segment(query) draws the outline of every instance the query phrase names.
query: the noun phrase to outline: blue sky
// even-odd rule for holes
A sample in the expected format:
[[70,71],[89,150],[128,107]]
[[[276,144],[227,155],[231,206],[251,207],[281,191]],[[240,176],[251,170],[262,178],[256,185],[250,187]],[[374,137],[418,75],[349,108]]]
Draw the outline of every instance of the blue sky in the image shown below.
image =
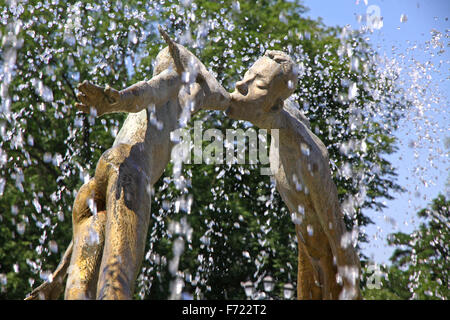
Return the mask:
[[[444,146],[445,137],[450,137],[448,113],[450,85],[448,80],[450,55],[445,35],[450,25],[450,1],[444,0],[413,1],[409,0],[304,0],[303,3],[311,10],[305,15],[315,19],[321,16],[325,25],[336,26],[351,25],[354,30],[359,29],[364,22],[357,22],[357,15],[366,15],[370,6],[375,5],[383,19],[383,26],[371,34],[369,42],[373,44],[381,55],[385,55],[390,59],[399,59],[399,55],[403,54],[409,59],[414,59],[422,63],[429,61],[436,67],[426,73],[413,67],[412,62],[408,62],[406,68],[402,71],[408,85],[411,80],[408,73],[417,70],[422,78],[418,84],[423,86],[428,82],[428,92],[425,98],[425,107],[422,114],[416,105],[400,124],[400,129],[395,133],[399,140],[399,151],[388,158],[398,170],[399,176],[398,181],[408,192],[393,195],[397,198],[386,202],[387,208],[381,213],[373,211],[365,212],[376,222],[365,230],[369,235],[370,243],[363,246],[363,252],[374,259],[377,263],[387,263],[394,249],[387,246],[386,238],[389,233],[400,231],[411,232],[420,222],[416,216],[418,210],[425,207],[440,192],[445,194],[448,175],[448,150]],[[442,40],[445,52],[437,56],[430,56],[424,49],[431,36],[432,28],[443,33]],[[406,21],[400,22],[402,14],[407,17]],[[392,46],[396,48],[393,53]]]

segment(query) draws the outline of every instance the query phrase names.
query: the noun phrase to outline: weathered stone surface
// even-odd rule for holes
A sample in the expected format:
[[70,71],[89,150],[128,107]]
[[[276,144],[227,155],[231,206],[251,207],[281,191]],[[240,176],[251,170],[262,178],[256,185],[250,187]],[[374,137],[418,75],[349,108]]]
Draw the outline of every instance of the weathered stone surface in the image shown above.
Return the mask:
[[[196,57],[184,47],[173,42],[166,36],[169,46],[158,54],[153,78],[148,81],[141,81],[119,92],[108,86],[104,88],[85,81],[79,85],[78,103],[76,107],[84,112],[93,113],[98,116],[115,112],[125,112],[130,113],[117,136],[112,147],[102,155],[97,165],[94,178],[81,187],[74,202],[73,217],[73,240],[60,267],[53,275],[62,281],[67,269],[68,275],[64,299],[131,299],[134,291],[134,283],[143,257],[147,231],[149,226],[151,189],[162,174],[169,161],[173,144],[169,134],[179,126],[179,119],[184,107],[188,104],[193,106],[192,112],[202,109],[224,110],[229,104],[229,95]],[[55,282],[47,282],[32,293],[28,299],[46,299],[57,298],[63,288]],[[159,126],[152,125],[150,120],[151,112],[158,119]]]
[[[319,138],[310,131],[309,122],[288,98],[294,92],[297,79],[295,65],[289,56],[279,51],[269,51],[250,68],[242,81],[236,82],[236,89],[230,96],[197,58],[185,48],[173,42],[163,33],[170,46],[158,54],[154,77],[148,81],[143,81],[121,91],[109,87],[103,88],[84,81],[80,86],[78,109],[100,115],[115,112],[130,112],[111,149],[103,154],[97,165],[95,177],[81,188],[74,203],[73,216],[73,240],[54,276],[59,281],[45,284],[33,291],[29,299],[58,297],[67,266],[68,272],[65,299],[132,299],[134,284],[143,256],[146,236],[149,225],[151,188],[161,176],[168,163],[173,145],[169,134],[177,128],[183,107],[193,101],[193,112],[201,108],[223,110],[233,119],[246,120],[261,128],[278,131],[279,140],[273,139],[270,150],[270,166],[276,180],[278,190],[293,216],[299,248],[298,265],[298,299],[360,299],[359,284],[360,268],[358,256],[352,245],[347,245],[341,240],[346,231],[335,185],[332,180],[327,150]],[[150,123],[151,110],[162,125],[158,127]]]
[[360,265],[356,252],[352,245],[343,248],[340,242],[346,231],[335,185],[332,180],[327,149],[317,136],[310,131],[309,123],[297,108],[293,108],[287,98],[293,93],[297,79],[295,65],[289,56],[279,51],[268,51],[263,57],[256,61],[244,76],[243,80],[236,83],[236,89],[231,95],[231,103],[227,111],[228,117],[249,121],[263,129],[278,130],[278,141],[272,139],[270,151],[270,165],[275,178],[278,190],[293,216],[299,245],[298,290],[298,299],[355,299],[360,297],[359,286]]

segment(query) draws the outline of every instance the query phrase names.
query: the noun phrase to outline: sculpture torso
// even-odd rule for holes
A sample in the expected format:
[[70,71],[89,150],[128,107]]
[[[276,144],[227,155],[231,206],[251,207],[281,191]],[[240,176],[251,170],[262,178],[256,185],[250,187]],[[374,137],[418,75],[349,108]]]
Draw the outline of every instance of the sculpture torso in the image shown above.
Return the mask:
[[145,159],[139,159],[142,164],[147,175],[148,181],[153,186],[163,173],[170,159],[173,143],[170,139],[170,133],[178,127],[178,118],[180,107],[179,100],[175,97],[162,106],[157,106],[153,112],[153,115],[162,126],[158,127],[150,121],[151,113],[145,109],[137,113],[130,113],[126,119],[114,142],[113,147],[121,144],[140,145],[140,155]]
[[[331,198],[337,197],[336,191],[331,189],[333,181],[328,181],[330,177],[327,150],[323,144],[309,129],[309,124],[304,116],[290,108],[285,108],[280,113],[275,125],[279,124],[279,142],[277,147],[274,139],[272,139],[270,154],[271,169],[276,180],[277,188],[283,200],[289,208],[290,214],[293,214],[293,219],[297,226],[297,231],[304,244],[308,247],[310,257],[318,259],[322,255],[323,244],[328,242],[322,228],[319,215],[312,199],[313,193],[318,191],[326,194]],[[324,207],[337,216],[338,212],[332,212],[340,207],[330,207],[328,203],[323,203]]]

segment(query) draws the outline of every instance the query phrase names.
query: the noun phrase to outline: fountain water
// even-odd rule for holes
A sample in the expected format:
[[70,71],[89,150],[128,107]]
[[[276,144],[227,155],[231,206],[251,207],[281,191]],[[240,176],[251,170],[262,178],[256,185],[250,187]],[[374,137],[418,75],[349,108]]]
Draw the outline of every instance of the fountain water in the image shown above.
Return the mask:
[[[438,141],[429,131],[441,131],[445,125],[427,117],[427,109],[434,103],[447,103],[440,92],[432,92],[432,73],[449,64],[443,60],[438,64],[410,60],[404,52],[394,52],[395,58],[383,59],[364,39],[371,29],[328,28],[314,21],[301,18],[303,8],[294,2],[285,2],[277,15],[266,21],[267,6],[255,10],[248,1],[225,1],[200,5],[195,1],[157,1],[149,2],[103,1],[99,4],[89,4],[78,1],[64,2],[56,0],[35,2],[8,0],[8,6],[1,8],[1,50],[0,187],[1,253],[0,279],[1,295],[18,298],[41,281],[48,279],[71,235],[71,208],[76,191],[94,172],[92,165],[112,142],[123,119],[123,115],[112,115],[102,118],[76,113],[74,107],[77,82],[84,79],[121,88],[151,76],[153,57],[164,46],[156,30],[158,24],[162,24],[208,66],[226,88],[230,90],[243,71],[267,49],[281,48],[298,62],[299,86],[294,98],[311,123],[312,130],[329,149],[331,166],[339,190],[349,232],[344,241],[347,246],[365,238],[365,229],[371,217],[364,213],[367,208],[383,208],[382,199],[401,189],[395,178],[395,170],[383,155],[395,151],[395,128],[406,122],[414,123],[417,136],[407,141],[420,159],[422,140]],[[269,176],[260,176],[259,165],[197,164],[181,163],[179,154],[173,153],[172,163],[153,191],[152,224],[148,239],[148,248],[137,283],[139,298],[168,298],[177,299],[191,295],[196,298],[246,298],[241,284],[249,280],[257,292],[263,292],[263,278],[271,275],[276,287],[265,296],[282,298],[285,284],[295,283],[297,245],[291,218],[298,219],[283,204]],[[181,125],[191,130],[194,120],[202,120],[205,129],[248,128],[248,123],[231,121],[217,112],[201,113],[191,117],[187,111]],[[445,50],[443,38],[449,36],[436,31],[425,45],[431,54],[440,56]],[[420,161],[414,170],[427,185],[426,169],[433,163]],[[447,157],[443,150],[432,155],[440,159]],[[408,53],[424,49],[412,45]]]

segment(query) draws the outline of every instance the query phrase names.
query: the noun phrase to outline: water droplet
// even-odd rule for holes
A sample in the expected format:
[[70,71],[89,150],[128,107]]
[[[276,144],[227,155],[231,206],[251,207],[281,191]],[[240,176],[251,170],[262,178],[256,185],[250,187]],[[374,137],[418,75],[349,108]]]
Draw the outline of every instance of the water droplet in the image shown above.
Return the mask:
[[312,225],[308,225],[307,227],[307,231],[309,236],[313,236],[314,232],[314,229]]
[[298,215],[298,214],[294,212],[292,213],[291,214],[291,219],[294,224],[299,225],[301,224],[303,220],[302,216]]
[[279,15],[279,21],[283,23],[288,24],[288,22],[289,22],[287,18],[283,12],[282,11]]
[[301,146],[301,151],[303,155],[308,156],[310,155],[310,149],[308,145],[304,143],[301,143],[300,148]]
[[128,41],[134,44],[137,44],[138,40],[135,30],[130,30],[128,36]]
[[2,196],[4,192],[4,188],[6,183],[6,180],[4,178],[0,177],[0,196]]
[[17,227],[17,232],[21,235],[23,235],[25,231],[26,225],[24,222],[19,222],[21,223],[18,223],[16,227]]
[[38,213],[41,213],[41,206],[37,198],[34,198],[32,202],[35,208]]
[[232,8],[232,9],[238,12],[240,12],[240,3],[239,1],[235,1],[234,3],[233,1]]
[[403,14],[401,14],[400,18],[400,22],[402,23],[406,23],[408,19],[407,15]]
[[47,152],[45,152],[43,157],[43,161],[46,163],[47,163],[51,162],[52,158],[52,157],[51,153]]
[[53,276],[51,272],[52,271],[41,271],[40,274],[40,278],[45,281],[47,281],[51,283],[53,280]]
[[57,241],[51,240],[49,243],[49,247],[51,252],[56,253],[58,252],[58,246],[56,242]]
[[289,80],[288,83],[288,87],[290,90],[294,89],[294,82],[291,80]]
[[2,273],[0,273],[0,284],[4,286],[7,284],[7,279],[6,274]]
[[87,243],[92,246],[100,243],[100,237],[98,233],[94,228],[90,228],[88,234],[88,236]]
[[12,205],[11,208],[11,212],[13,215],[17,215],[19,211],[18,207],[16,205]]
[[358,89],[356,83],[352,83],[349,87],[348,94],[348,99],[351,100],[355,99],[357,97],[358,93]]

